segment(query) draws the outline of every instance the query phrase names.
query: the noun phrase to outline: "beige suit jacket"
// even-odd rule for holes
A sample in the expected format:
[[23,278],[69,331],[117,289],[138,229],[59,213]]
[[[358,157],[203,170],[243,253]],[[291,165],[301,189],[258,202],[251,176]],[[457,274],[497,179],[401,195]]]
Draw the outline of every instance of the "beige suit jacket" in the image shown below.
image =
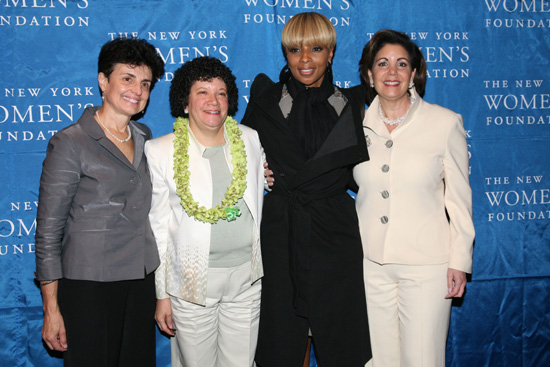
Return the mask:
[[449,268],[471,273],[474,232],[472,217],[472,196],[469,181],[469,169],[467,143],[461,116],[445,108],[427,103],[418,96],[405,121],[390,134],[378,114],[379,98],[375,98],[367,111],[363,125],[371,159],[354,167],[354,177],[359,187],[356,203],[365,257],[379,264],[396,264],[427,265],[448,263]]

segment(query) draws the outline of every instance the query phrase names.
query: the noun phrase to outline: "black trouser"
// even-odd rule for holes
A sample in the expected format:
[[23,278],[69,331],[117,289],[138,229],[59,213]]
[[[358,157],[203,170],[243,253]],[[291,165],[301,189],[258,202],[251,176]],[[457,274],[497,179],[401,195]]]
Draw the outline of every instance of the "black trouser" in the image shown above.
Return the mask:
[[156,303],[154,277],[153,272],[144,279],[109,282],[102,282],[60,279],[58,298],[67,333],[68,350],[64,354],[64,367],[154,367],[156,362],[155,328],[154,315]]

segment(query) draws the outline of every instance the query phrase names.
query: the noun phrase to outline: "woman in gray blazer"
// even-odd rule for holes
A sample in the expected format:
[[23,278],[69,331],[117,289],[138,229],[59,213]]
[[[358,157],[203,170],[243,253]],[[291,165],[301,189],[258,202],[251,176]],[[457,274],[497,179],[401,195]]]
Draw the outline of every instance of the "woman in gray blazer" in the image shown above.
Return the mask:
[[87,108],[78,121],[55,134],[49,142],[40,182],[36,237],[36,276],[42,292],[44,313],[42,336],[49,349],[64,352],[64,366],[155,366],[155,334],[153,317],[155,308],[154,271],[160,263],[148,216],[151,203],[152,188],[144,150],[145,141],[151,138],[151,132],[146,125],[131,120],[132,116],[143,113],[155,83],[164,72],[164,64],[152,45],[144,40],[134,39],[115,39],[102,46],[98,62],[98,80],[103,102],[102,106]]

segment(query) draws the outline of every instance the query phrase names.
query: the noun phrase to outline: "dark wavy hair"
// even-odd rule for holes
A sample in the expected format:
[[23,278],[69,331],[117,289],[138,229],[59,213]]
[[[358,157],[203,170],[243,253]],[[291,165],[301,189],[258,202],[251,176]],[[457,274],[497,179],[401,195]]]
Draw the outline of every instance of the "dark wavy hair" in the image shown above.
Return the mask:
[[171,114],[175,117],[188,117],[184,110],[188,104],[190,91],[193,84],[197,81],[210,81],[216,78],[220,78],[225,84],[227,89],[228,103],[228,115],[232,116],[237,112],[238,106],[238,89],[235,81],[236,79],[231,70],[218,59],[210,56],[202,56],[184,63],[175,73],[171,84],[169,96],[171,110]]
[[102,46],[98,59],[98,73],[102,73],[108,78],[114,70],[116,64],[125,64],[135,66],[140,66],[144,65],[150,68],[152,74],[152,78],[150,90],[152,90],[157,81],[164,73],[164,62],[157,52],[153,45],[143,39],[133,38],[115,38]]
[[361,81],[366,91],[366,104],[370,104],[377,94],[376,90],[370,86],[368,71],[372,70],[377,53],[387,44],[400,45],[405,49],[409,56],[411,70],[416,69],[414,80],[415,88],[419,95],[423,98],[425,91],[427,69],[425,60],[420,50],[416,44],[412,42],[408,36],[404,33],[392,30],[381,30],[373,35],[369,42],[364,47],[359,64],[359,70],[361,77]]

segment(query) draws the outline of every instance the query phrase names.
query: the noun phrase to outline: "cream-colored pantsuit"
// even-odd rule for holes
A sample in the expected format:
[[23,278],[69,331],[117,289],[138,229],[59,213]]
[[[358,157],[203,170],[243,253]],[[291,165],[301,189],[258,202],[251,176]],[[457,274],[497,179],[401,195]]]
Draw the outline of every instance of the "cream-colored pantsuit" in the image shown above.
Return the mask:
[[468,176],[469,171],[467,143],[461,116],[445,108],[425,102],[411,89],[416,99],[404,121],[390,133],[378,114],[379,96],[375,98],[367,110],[363,124],[370,160],[357,165],[352,173],[359,188],[356,204],[364,253],[364,269],[367,303],[374,367],[445,367],[445,346],[450,314],[451,301],[444,298],[448,294],[447,275],[448,268],[470,273],[472,269],[472,250],[474,235],[471,192]]
[[376,358],[372,367],[424,367],[445,365],[445,351],[451,304],[451,299],[444,299],[447,292],[446,276],[448,264],[416,266],[389,264],[381,265],[365,259],[364,265],[368,315],[370,328],[376,331],[376,336],[371,339],[373,354]]

